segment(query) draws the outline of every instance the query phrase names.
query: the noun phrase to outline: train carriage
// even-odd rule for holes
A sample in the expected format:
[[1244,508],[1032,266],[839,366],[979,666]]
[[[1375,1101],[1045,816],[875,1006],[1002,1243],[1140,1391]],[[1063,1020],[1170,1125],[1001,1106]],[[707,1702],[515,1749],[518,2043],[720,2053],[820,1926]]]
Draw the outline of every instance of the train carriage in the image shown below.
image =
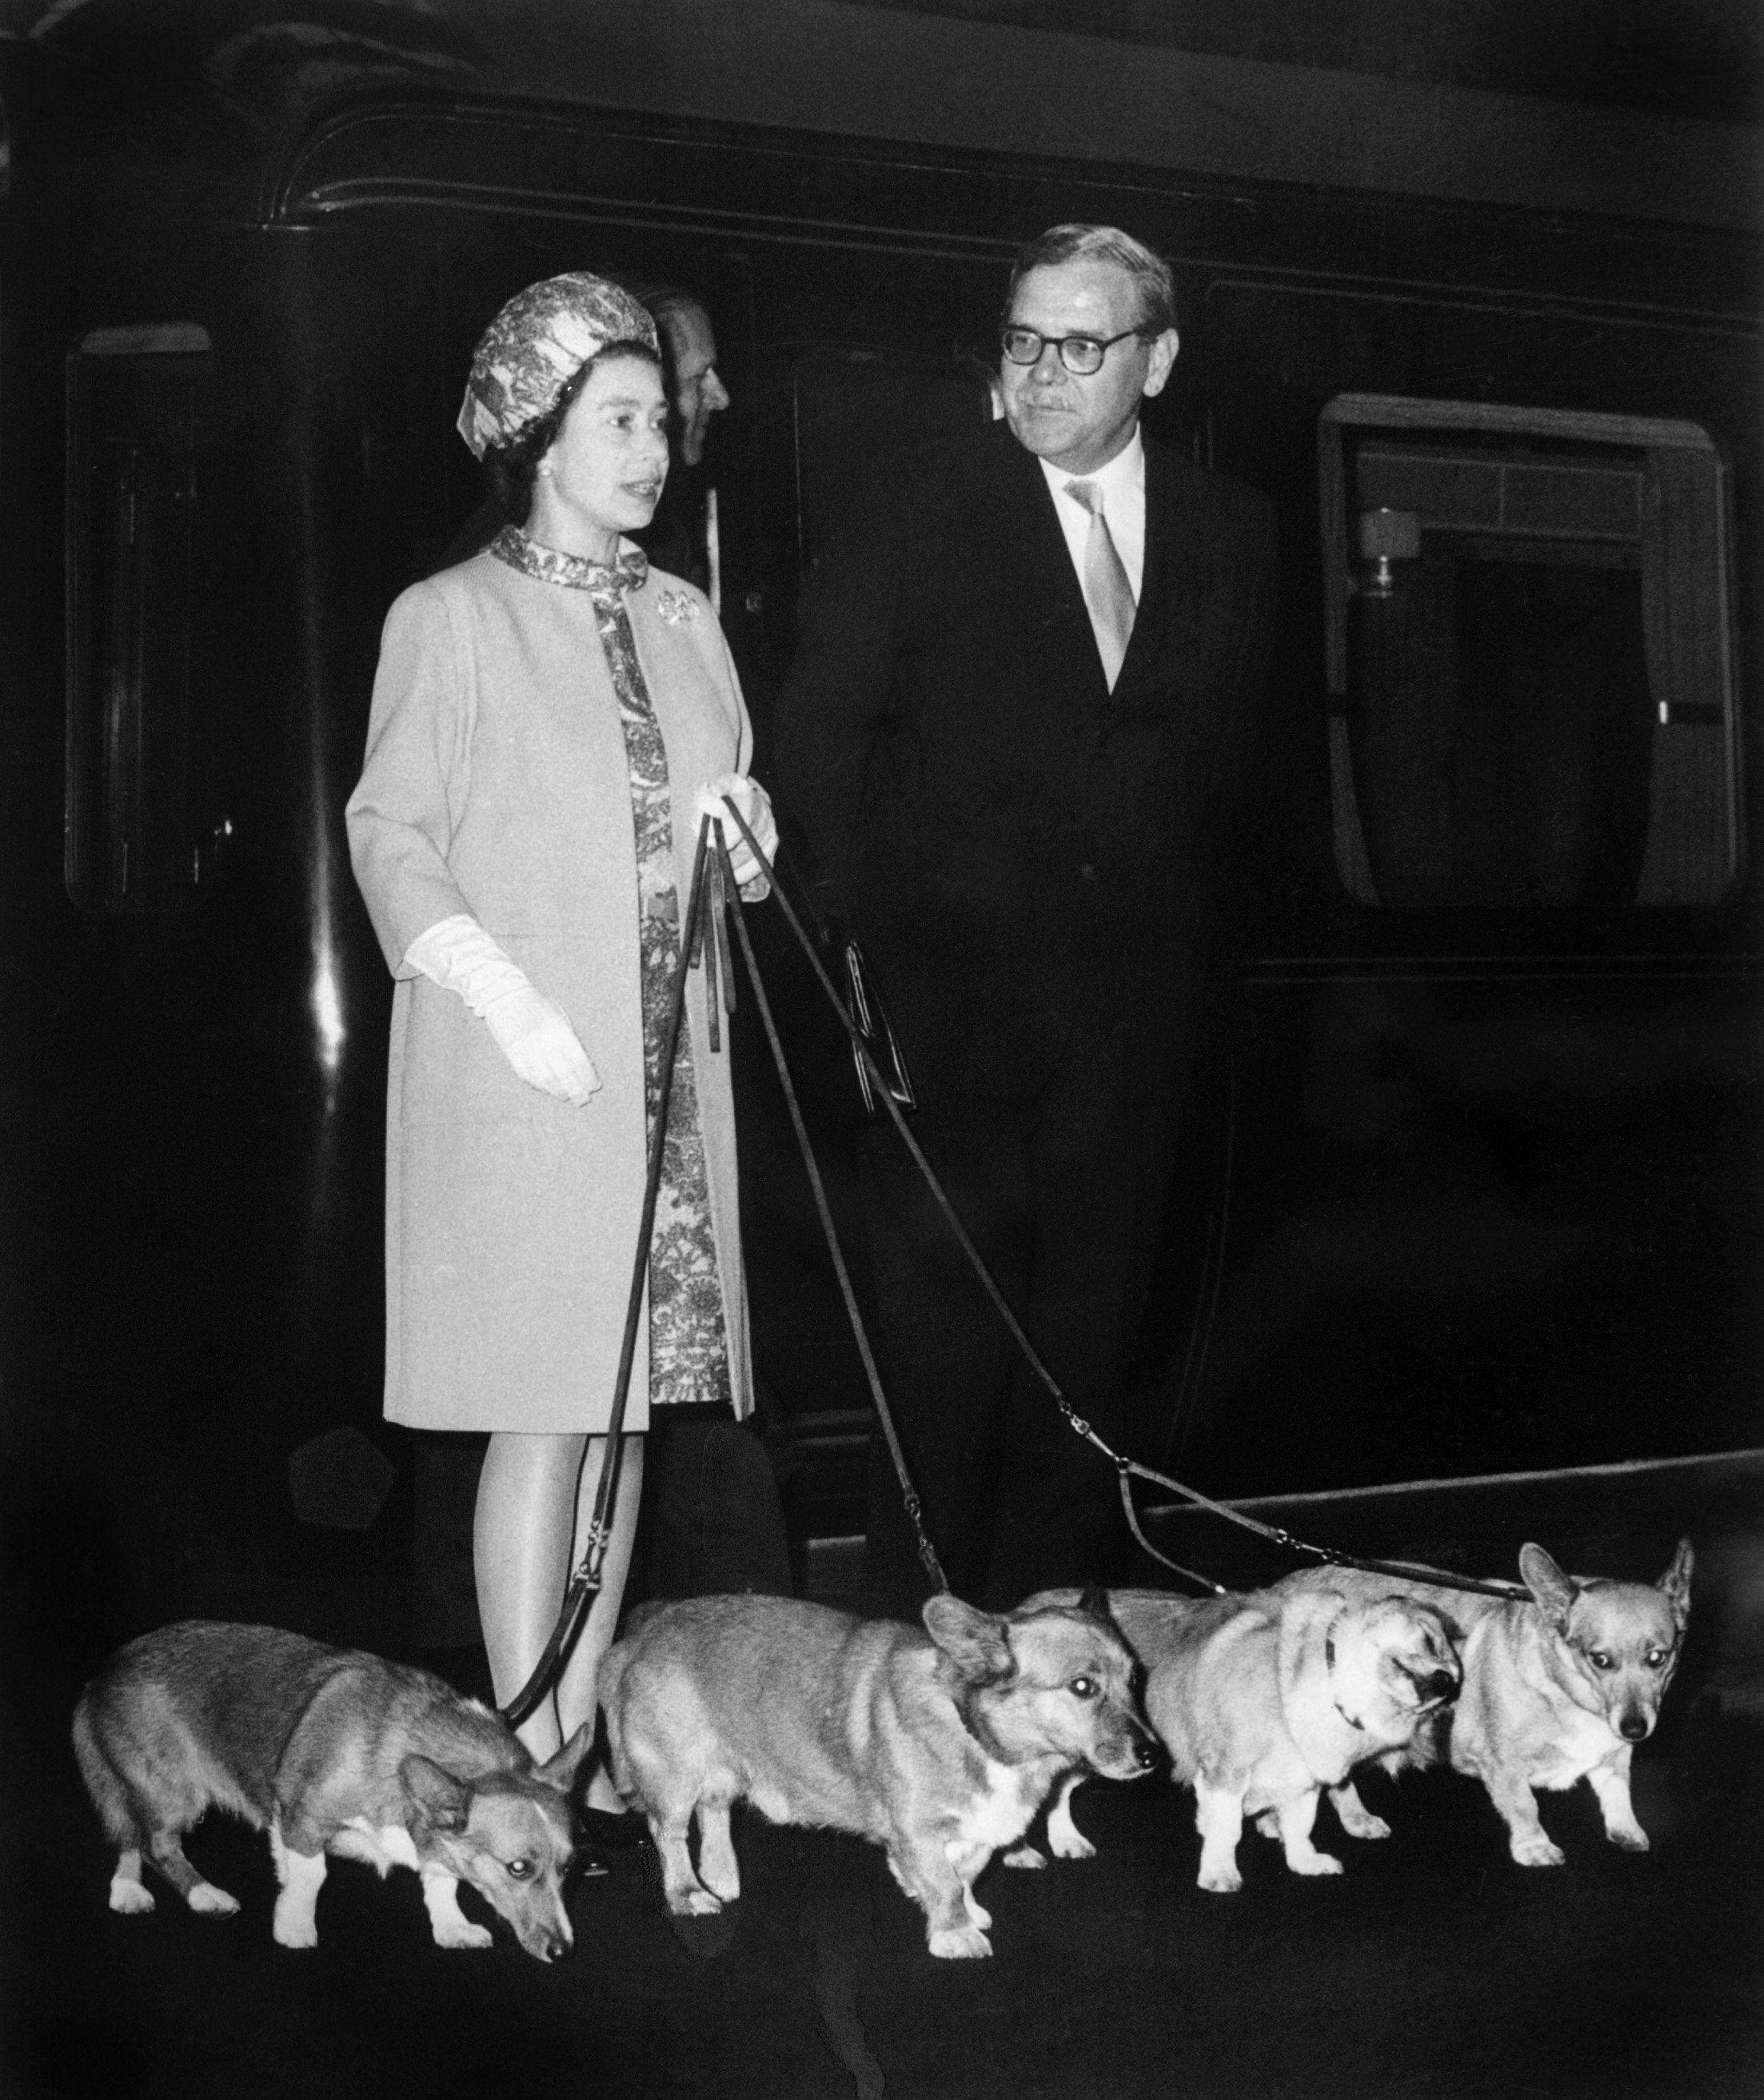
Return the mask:
[[[791,645],[793,596],[866,456],[910,430],[979,415],[1003,263],[1025,230],[1073,214],[1127,223],[1174,258],[1184,349],[1156,418],[1164,436],[1278,498],[1287,578],[1278,671],[1258,787],[1234,862],[1208,1070],[1188,1127],[1194,1164],[1139,1401],[1144,1453],[1193,1462],[1211,1489],[1277,1490],[1366,1479],[1390,1478],[1738,1448],[1755,1434],[1757,894],[1745,849],[1759,455],[1754,236],[1744,232],[808,135],[468,87],[373,66],[253,131],[213,92],[130,99],[37,49],[20,82],[9,229],[12,920],[33,957],[15,1388],[102,1442],[121,1428],[192,1479],[237,1469],[236,1511],[279,1502],[288,1453],[342,1425],[377,1433],[379,1109],[387,989],[346,867],[339,813],[359,754],[380,615],[403,584],[437,565],[478,496],[452,402],[481,319],[520,283],[576,263],[688,284],[713,313],[734,402],[718,448],[719,602],[761,728]],[[756,1326],[767,1387],[804,1436],[809,1525],[855,1529],[849,1458],[863,1402],[764,1066],[747,1070]],[[1380,523],[1409,536],[1396,555],[1365,551]]]

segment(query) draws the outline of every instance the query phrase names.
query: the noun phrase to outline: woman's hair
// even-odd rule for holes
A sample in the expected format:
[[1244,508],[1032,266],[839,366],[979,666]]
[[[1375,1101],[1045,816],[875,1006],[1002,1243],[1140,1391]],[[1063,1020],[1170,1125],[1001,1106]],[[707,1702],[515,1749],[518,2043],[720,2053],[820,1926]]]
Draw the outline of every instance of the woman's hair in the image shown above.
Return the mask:
[[486,448],[482,461],[492,499],[509,523],[524,525],[529,515],[537,466],[553,445],[590,373],[603,364],[628,358],[661,371],[661,359],[648,343],[633,338],[610,342],[582,364],[564,385],[551,409],[525,424],[512,439]]
[[1075,222],[1052,227],[1025,245],[1019,252],[1012,268],[1003,312],[1008,320],[1018,285],[1029,271],[1085,258],[1109,262],[1121,268],[1133,280],[1139,294],[1141,314],[1136,328],[1142,336],[1152,337],[1176,325],[1172,272],[1164,259],[1132,236],[1115,227]]

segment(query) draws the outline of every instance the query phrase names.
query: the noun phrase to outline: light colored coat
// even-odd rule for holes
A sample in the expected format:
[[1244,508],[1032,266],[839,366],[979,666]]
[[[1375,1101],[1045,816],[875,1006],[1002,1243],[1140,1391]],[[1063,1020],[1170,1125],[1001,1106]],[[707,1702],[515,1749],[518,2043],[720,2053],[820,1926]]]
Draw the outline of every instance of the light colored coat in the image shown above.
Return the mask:
[[[428,1429],[575,1432],[606,1426],[626,1313],[646,1168],[635,842],[624,743],[607,663],[588,593],[528,577],[486,552],[402,593],[384,626],[364,774],[347,808],[352,864],[396,984],[390,1048],[386,1196],[386,1415]],[[696,842],[695,792],[712,775],[747,769],[752,735],[726,646],[708,600],[690,585],[657,571],[625,603],[667,750],[680,907],[685,911]],[[586,1106],[573,1108],[518,1079],[481,1019],[404,961],[417,934],[459,912],[470,913],[570,1019],[603,1083]],[[750,1410],[752,1385],[726,1030],[710,1052],[702,968],[689,979],[687,1009],[737,1414]],[[641,1430],[648,1420],[647,1314],[641,1320],[625,1427]]]

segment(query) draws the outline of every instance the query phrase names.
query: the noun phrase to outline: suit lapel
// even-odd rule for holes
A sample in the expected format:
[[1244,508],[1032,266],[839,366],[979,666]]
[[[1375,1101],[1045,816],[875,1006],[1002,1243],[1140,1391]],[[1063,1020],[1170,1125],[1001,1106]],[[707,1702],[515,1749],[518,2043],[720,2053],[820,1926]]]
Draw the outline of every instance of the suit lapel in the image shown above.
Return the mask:
[[1001,457],[1001,501],[994,507],[1010,539],[1006,560],[1017,593],[1017,615],[1025,630],[1040,638],[1042,681],[1045,687],[1091,706],[1106,695],[1100,661],[1083,595],[1039,461],[1016,442],[1002,423],[995,427],[1009,451]]
[[1129,646],[1112,698],[1118,703],[1130,703],[1167,683],[1169,668],[1180,653],[1187,595],[1194,571],[1193,515],[1178,502],[1174,461],[1163,447],[1144,437],[1146,479],[1145,536],[1140,593]]

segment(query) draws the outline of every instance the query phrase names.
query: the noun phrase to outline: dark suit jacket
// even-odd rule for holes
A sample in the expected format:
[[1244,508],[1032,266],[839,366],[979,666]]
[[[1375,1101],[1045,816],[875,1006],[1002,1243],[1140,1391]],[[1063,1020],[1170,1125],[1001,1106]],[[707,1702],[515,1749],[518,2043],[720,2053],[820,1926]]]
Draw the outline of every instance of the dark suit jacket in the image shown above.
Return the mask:
[[1127,1035],[1147,1057],[1185,1070],[1211,907],[1212,840],[1237,791],[1253,739],[1271,622],[1275,550],[1272,508],[1263,498],[1147,442],[1147,527],[1143,589],[1130,648],[1114,694],[1108,691],[1081,590],[1039,464],[997,422],[964,444],[886,461],[868,477],[853,514],[805,588],[799,651],[777,716],[777,783],[875,961],[916,1074],[960,1093],[1021,1094],[1040,1085],[1082,1019]]

